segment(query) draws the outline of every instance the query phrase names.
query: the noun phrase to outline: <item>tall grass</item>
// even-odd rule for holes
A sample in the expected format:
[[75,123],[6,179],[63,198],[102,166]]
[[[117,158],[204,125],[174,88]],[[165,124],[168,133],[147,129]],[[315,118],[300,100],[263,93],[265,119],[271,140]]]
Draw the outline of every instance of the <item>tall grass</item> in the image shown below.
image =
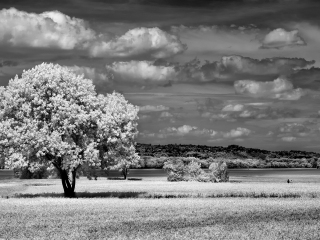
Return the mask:
[[320,208],[319,199],[273,199],[265,198],[261,199],[235,198],[201,199],[197,198],[187,199],[118,199],[114,198],[106,199],[74,199],[52,198],[33,198],[31,199],[0,199],[0,238],[11,239],[133,239],[257,239],[320,239],[320,224],[319,220]]

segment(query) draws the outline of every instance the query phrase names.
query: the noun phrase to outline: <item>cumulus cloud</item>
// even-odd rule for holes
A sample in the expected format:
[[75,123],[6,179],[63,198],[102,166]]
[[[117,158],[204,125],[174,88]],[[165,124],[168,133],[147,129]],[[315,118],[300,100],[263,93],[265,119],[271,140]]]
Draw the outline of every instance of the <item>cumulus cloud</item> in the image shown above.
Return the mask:
[[141,57],[157,59],[162,58],[167,58],[183,52],[187,49],[186,45],[181,43],[177,36],[168,33],[158,28],[135,28],[130,30],[123,35],[112,38],[110,34],[106,33],[96,33],[84,20],[66,15],[58,11],[49,11],[38,14],[18,10],[14,8],[0,10],[0,44],[5,44],[17,47],[17,46],[39,48],[55,48],[68,50],[75,49],[87,50],[89,55],[93,57],[107,57],[111,58],[116,57],[123,58],[128,58]]
[[115,78],[115,81],[138,82],[146,83],[147,82],[151,83],[156,82],[156,83],[163,82],[167,82],[167,81],[175,78],[176,74],[174,67],[170,66],[158,66],[154,65],[152,61],[132,61],[128,62],[115,62],[111,65],[107,65],[106,68],[112,72]]
[[81,19],[70,17],[58,11],[50,11],[39,14],[20,11],[14,8],[4,9],[0,10],[0,22],[2,23],[0,26],[0,43],[15,46],[40,47],[43,48],[54,48],[67,49],[84,48],[88,46],[88,42],[95,40],[96,36],[95,32],[87,26],[87,24]]
[[286,74],[291,71],[295,68],[300,67],[305,67],[315,63],[315,61],[308,61],[302,58],[284,58],[280,57],[260,59],[260,60],[247,57],[240,56],[235,55],[227,56],[222,57],[218,65],[223,72],[250,74],[255,75],[278,74]]
[[234,82],[234,86],[236,93],[241,94],[245,94],[254,97],[258,97],[271,98],[283,100],[297,100],[301,98],[306,92],[299,88],[294,89],[292,83],[286,79],[282,78],[278,78],[273,81],[267,82],[259,82],[251,80],[241,80]]
[[305,124],[301,123],[297,123],[293,122],[295,123],[285,123],[281,126],[279,128],[279,132],[284,133],[298,133],[309,132],[310,130]]
[[251,105],[245,104],[240,111],[224,111],[221,108],[221,112],[204,112],[200,117],[207,118],[211,121],[227,121],[229,122],[242,121],[250,119],[271,119],[288,118],[292,118],[296,117],[301,112],[297,109],[293,108],[287,108],[277,107],[277,108],[264,105]]
[[169,108],[165,106],[161,105],[156,106],[150,105],[147,105],[139,107],[139,111],[142,112],[152,112],[165,111],[169,110]]
[[283,123],[276,128],[275,131],[275,135],[278,140],[289,142],[296,141],[316,141],[319,139],[320,127],[320,122],[316,119],[312,119],[314,120],[310,120],[295,122],[291,122]]
[[[252,132],[252,131],[246,128],[243,128],[239,127],[235,129],[231,129],[230,131],[226,132],[220,131],[216,131],[212,129],[209,129],[205,128],[201,129],[195,126],[185,125],[178,127],[169,127],[159,130],[159,133],[156,133],[155,136],[161,138],[171,137],[192,136],[205,137],[211,139],[215,138],[216,139],[222,138],[227,139],[234,138],[245,137],[249,136]],[[144,133],[141,134],[144,135]]]
[[173,116],[171,113],[167,112],[162,112],[159,117],[162,118],[172,118]]
[[154,28],[135,28],[130,30],[123,35],[114,39],[107,41],[97,41],[90,47],[89,51],[91,56],[98,57],[131,57],[145,55],[150,56],[153,58],[166,58],[181,53],[186,50],[186,45],[182,44],[178,37],[174,35],[167,33],[156,27]]
[[162,111],[158,118],[159,121],[170,121],[171,123],[175,123],[176,121],[176,119],[174,115],[166,111],[163,112]]
[[297,138],[296,137],[288,136],[286,137],[282,137],[281,140],[287,142],[292,142],[296,140]]
[[98,70],[94,68],[87,67],[74,65],[75,66],[68,66],[67,68],[79,75],[84,75],[84,77],[88,79],[101,81],[106,82],[110,82],[110,79],[111,81],[113,77],[110,73],[104,72],[98,72]]
[[205,129],[207,128],[199,129],[198,127],[194,126],[186,125],[182,125],[184,126],[176,127],[170,127],[159,130],[159,133],[156,134],[156,136],[161,138],[172,137],[191,136],[206,137],[210,138],[211,137],[215,137],[218,135],[222,135],[217,132],[211,129]]
[[223,137],[228,138],[235,138],[242,137],[250,135],[252,131],[246,128],[243,128],[239,127],[235,129],[233,129],[228,132],[223,133]]
[[228,104],[230,105],[226,105],[222,110],[223,111],[232,111],[230,112],[237,111],[242,111],[244,109],[244,105],[240,104]]
[[281,75],[285,75],[287,76],[295,72],[295,69],[302,68],[315,64],[315,61],[309,61],[302,58],[290,58],[278,57],[261,59],[261,60],[235,55],[231,55],[229,56],[224,56],[218,61],[212,61],[214,62],[207,61],[203,63],[197,59],[191,61],[184,64],[168,64],[165,66],[174,66],[176,73],[176,81],[185,82],[198,82],[221,81],[219,82],[233,81],[239,79],[251,78],[264,80],[277,77]]
[[180,135],[182,136],[188,134],[193,130],[196,130],[197,128],[198,127],[187,125],[182,125],[184,126],[176,127],[170,127],[160,130],[159,133],[167,135]]
[[281,28],[279,28],[270,32],[266,35],[262,41],[262,48],[282,48],[288,46],[297,46],[306,45],[306,43],[298,34],[298,30],[288,31],[285,30]]
[[154,82],[169,82],[170,84],[176,82],[205,82],[216,81],[221,82],[234,81],[239,79],[253,78],[258,80],[267,78],[267,80],[272,79],[281,75],[290,75],[295,72],[295,68],[303,68],[316,63],[313,61],[308,61],[302,58],[268,58],[259,60],[247,57],[233,55],[221,57],[221,60],[212,62],[207,61],[203,63],[197,59],[191,61],[183,64],[166,62],[162,60],[152,61],[141,61],[115,62],[111,65],[107,65],[106,68],[112,71],[117,79],[121,81],[132,81],[139,82],[143,81]]

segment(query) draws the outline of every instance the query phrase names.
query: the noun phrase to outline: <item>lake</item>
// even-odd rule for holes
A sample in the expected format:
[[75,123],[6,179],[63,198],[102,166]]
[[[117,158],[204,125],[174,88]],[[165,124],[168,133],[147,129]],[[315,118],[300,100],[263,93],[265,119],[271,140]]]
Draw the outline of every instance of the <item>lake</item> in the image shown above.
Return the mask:
[[[283,182],[289,179],[295,182],[320,182],[320,169],[308,168],[279,168],[273,169],[270,168],[266,169],[229,169],[230,181],[251,182]],[[166,170],[161,169],[131,169],[128,176],[130,178],[142,178],[145,180],[165,180],[167,176]],[[9,170],[0,170],[0,179],[9,178],[13,177],[13,173]],[[108,177],[121,177],[120,171],[109,171]]]
[[[239,176],[246,175],[250,176],[255,175],[263,176],[270,175],[319,175],[320,173],[320,169],[310,168],[268,168],[264,169],[229,169],[229,175],[232,176]],[[162,169],[130,169],[130,176],[135,177],[150,177],[154,176],[158,177],[162,176],[166,176],[166,171]],[[121,174],[117,171],[113,170],[110,171],[110,176],[117,175]]]

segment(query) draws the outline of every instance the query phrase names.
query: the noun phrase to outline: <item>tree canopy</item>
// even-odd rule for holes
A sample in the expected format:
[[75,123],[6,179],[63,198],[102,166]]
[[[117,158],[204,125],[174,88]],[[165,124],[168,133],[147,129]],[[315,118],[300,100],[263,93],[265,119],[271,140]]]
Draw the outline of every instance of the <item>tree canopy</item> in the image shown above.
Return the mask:
[[120,93],[114,93],[105,95],[97,94],[92,81],[71,72],[68,68],[58,65],[44,63],[29,70],[23,72],[20,78],[17,76],[9,81],[8,86],[0,88],[0,151],[4,158],[6,166],[11,168],[27,166],[32,171],[43,165],[48,166],[52,164],[59,170],[66,195],[73,195],[74,193],[76,171],[80,166],[84,168],[91,166],[106,167],[110,163],[118,162],[122,158],[135,160],[139,157],[135,152],[134,139],[137,134],[137,119],[138,107],[128,103]]

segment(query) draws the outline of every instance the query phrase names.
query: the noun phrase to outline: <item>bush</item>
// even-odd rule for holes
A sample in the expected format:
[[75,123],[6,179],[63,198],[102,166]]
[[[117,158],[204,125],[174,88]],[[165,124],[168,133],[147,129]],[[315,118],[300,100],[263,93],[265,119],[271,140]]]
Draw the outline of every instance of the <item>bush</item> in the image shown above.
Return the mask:
[[184,179],[181,174],[178,174],[174,172],[169,172],[168,175],[167,180],[172,182],[179,181],[184,181]]
[[16,178],[25,179],[45,179],[49,177],[49,172],[46,167],[42,166],[44,167],[40,167],[39,170],[37,170],[34,172],[33,173],[29,171],[28,167],[16,168],[14,170],[14,174]]
[[164,169],[168,171],[168,176],[167,181],[192,181],[207,182],[211,182],[228,181],[229,177],[227,171],[227,166],[225,162],[213,163],[210,166],[211,173],[207,173],[201,169],[201,164],[199,159],[193,158],[170,158],[164,165]]
[[220,182],[228,182],[229,180],[228,168],[226,163],[221,161],[217,163],[212,163],[209,168],[210,171],[211,181]]

